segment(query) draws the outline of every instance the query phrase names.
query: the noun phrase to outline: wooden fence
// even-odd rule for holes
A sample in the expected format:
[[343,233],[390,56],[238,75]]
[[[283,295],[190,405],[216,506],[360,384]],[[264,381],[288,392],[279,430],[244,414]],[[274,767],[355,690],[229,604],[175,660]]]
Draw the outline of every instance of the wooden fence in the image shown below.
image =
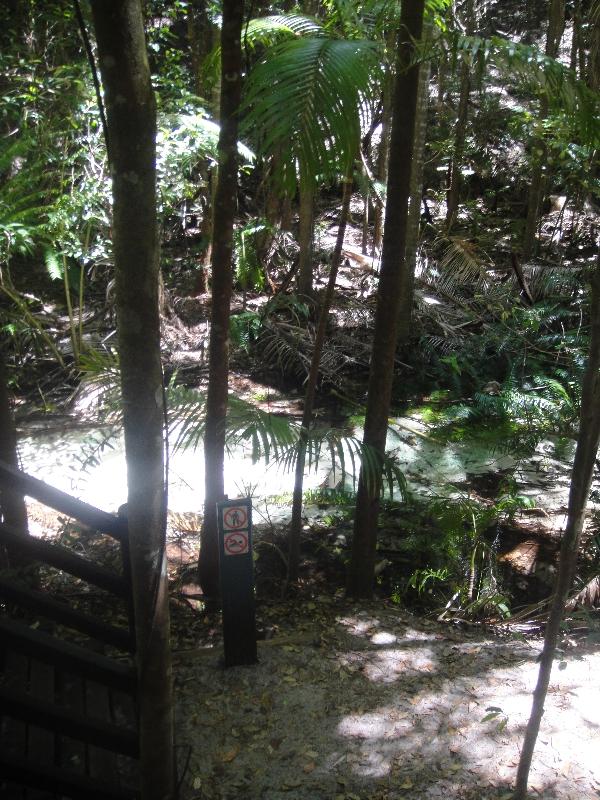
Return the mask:
[[[0,798],[19,800],[49,800],[53,798],[73,798],[127,800],[139,797],[139,739],[137,720],[135,649],[127,524],[124,520],[102,511],[0,462],[0,491],[10,490],[33,498],[91,529],[91,536],[107,535],[119,543],[121,568],[110,569],[64,545],[45,541],[0,523],[0,549],[32,565],[29,569],[0,570]],[[33,571],[45,584],[52,569],[73,576],[79,595],[120,608],[124,624],[116,624],[71,606],[59,592],[54,596],[22,576]]]

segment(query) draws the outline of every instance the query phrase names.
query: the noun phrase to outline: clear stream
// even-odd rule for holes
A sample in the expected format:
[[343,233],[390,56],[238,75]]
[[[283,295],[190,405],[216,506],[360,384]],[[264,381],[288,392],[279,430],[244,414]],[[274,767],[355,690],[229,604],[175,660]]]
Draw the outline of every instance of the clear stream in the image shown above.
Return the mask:
[[[97,454],[97,463],[89,463],[83,470],[81,461],[91,436],[101,432],[76,429],[50,433],[42,431],[21,436],[19,445],[23,467],[27,472],[51,484],[107,511],[115,511],[127,498],[125,457],[122,437],[116,435],[110,447]],[[406,476],[409,487],[417,493],[449,495],[465,489],[468,476],[515,468],[515,460],[509,455],[495,454],[474,442],[438,443],[429,433],[426,425],[415,417],[397,419],[388,436],[387,449],[396,455]],[[514,474],[520,492],[533,498],[537,505],[548,511],[566,506],[571,466],[553,458],[554,449],[551,442],[542,442],[533,456],[516,468]],[[249,450],[241,446],[227,456],[225,474],[226,493],[231,497],[252,496],[256,502],[290,493],[293,487],[293,473],[282,469],[275,463],[253,462]],[[170,454],[169,464],[169,509],[176,512],[200,512],[203,506],[204,486],[204,462],[202,448]],[[317,470],[306,474],[305,489],[335,485],[338,480],[329,461],[322,459]],[[355,435],[360,436],[363,431],[355,430]]]

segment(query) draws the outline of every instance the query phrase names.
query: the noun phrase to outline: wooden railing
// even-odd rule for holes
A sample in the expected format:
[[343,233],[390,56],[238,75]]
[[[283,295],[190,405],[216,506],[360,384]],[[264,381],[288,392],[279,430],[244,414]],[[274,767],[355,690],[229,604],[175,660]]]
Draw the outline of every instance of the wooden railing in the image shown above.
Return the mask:
[[18,800],[69,798],[128,800],[137,797],[139,744],[136,703],[135,640],[133,619],[127,522],[102,511],[0,462],[0,488],[26,495],[120,542],[122,569],[116,572],[62,545],[45,541],[0,523],[0,547],[37,571],[35,564],[67,573],[88,585],[90,595],[100,590],[120,603],[127,625],[117,625],[81,610],[19,577],[19,570],[0,571],[0,797]]

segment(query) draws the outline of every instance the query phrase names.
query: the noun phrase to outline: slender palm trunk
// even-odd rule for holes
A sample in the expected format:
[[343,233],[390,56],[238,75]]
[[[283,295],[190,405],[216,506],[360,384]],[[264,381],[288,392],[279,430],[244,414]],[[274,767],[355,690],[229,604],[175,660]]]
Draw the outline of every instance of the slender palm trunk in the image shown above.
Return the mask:
[[[420,64],[413,158],[412,165],[409,213],[406,238],[406,270],[402,276],[402,281],[398,325],[398,343],[403,345],[408,339],[411,331],[414,296],[415,270],[420,228],[422,195],[423,191],[424,161],[429,95],[430,62],[426,61]],[[431,25],[429,24],[424,32],[424,40],[431,36]]]
[[[384,455],[392,387],[397,334],[397,324],[402,274],[406,269],[405,250],[418,88],[419,68],[412,62],[416,46],[421,40],[425,0],[413,0],[402,4],[397,56],[396,82],[394,92],[392,132],[382,259],[378,291],[364,436],[364,443],[374,448],[380,455]],[[373,590],[380,486],[366,483],[361,469],[358,488],[351,560],[348,577],[348,594],[357,597],[371,597]]]
[[566,528],[561,542],[560,564],[541,657],[537,684],[534,692],[531,712],[524,738],[517,774],[515,791],[513,800],[525,800],[532,758],[541,722],[565,605],[575,572],[580,539],[583,528],[586,508],[600,440],[600,256],[592,280],[591,333],[590,352],[583,382],[580,425],[572,474]]
[[204,61],[213,48],[213,33],[206,0],[193,0],[188,4],[187,15],[187,35],[190,51],[192,74],[194,85],[194,91],[197,96],[202,96],[203,90],[201,70]]
[[300,187],[299,220],[299,232],[298,236],[299,248],[299,263],[297,284],[298,294],[312,299],[313,291],[313,246],[314,224],[314,192],[301,181]]
[[[539,136],[532,141],[532,150],[535,154],[532,167],[528,197],[527,212],[522,244],[522,254],[525,261],[534,255],[536,248],[536,237],[542,203],[546,188],[545,170],[547,159],[547,149],[545,141]],[[549,5],[548,28],[545,51],[547,56],[556,58],[564,29],[565,15],[565,0],[551,0]],[[548,115],[549,103],[548,97],[544,95],[540,101],[539,119],[543,120]]]
[[[394,81],[392,74],[387,74],[384,81],[382,100],[382,115],[381,134],[377,162],[377,179],[383,185],[387,185],[390,147],[390,139],[392,116],[392,106]],[[373,257],[381,253],[384,215],[385,209],[382,203],[376,201],[373,218],[373,244],[372,253]],[[388,44],[390,50],[394,45],[393,37],[390,33]]]
[[[471,77],[471,64],[465,60],[461,63],[459,103],[454,135],[454,148],[449,173],[447,201],[446,225],[449,232],[457,217],[462,185],[462,170],[469,114],[469,105],[472,82]],[[468,35],[472,35],[475,29],[475,7],[474,0],[468,0],[465,10],[466,24],[466,31]]]
[[288,583],[297,580],[299,567],[303,482],[308,436],[311,428],[317,381],[329,313],[333,297],[338,270],[341,262],[343,244],[348,220],[352,187],[351,177],[344,181],[344,187],[339,226],[326,290],[322,302],[304,400],[304,405],[295,471],[292,511],[289,539],[288,574]]
[[238,119],[242,82],[242,60],[241,41],[244,6],[243,0],[226,0],[223,4],[223,19],[221,37],[221,76],[219,162],[214,208],[212,251],[212,291],[211,328],[209,350],[209,381],[206,406],[206,419],[204,445],[205,473],[205,499],[199,563],[199,578],[204,594],[214,602],[219,595],[217,510],[216,503],[224,499],[224,474],[225,428],[228,402],[229,346],[229,325],[232,284],[233,229],[236,206],[238,161],[237,153]]
[[116,274],[117,319],[128,488],[128,519],[136,629],[136,654],[138,671],[141,778],[142,800],[166,800],[174,796],[173,721],[169,620],[165,554],[166,516],[163,451],[163,429],[164,417],[158,293],[159,257],[156,205],[156,178],[155,159],[156,113],[146,49],[140,0],[92,0],[92,10],[106,103],[113,191],[113,234]]

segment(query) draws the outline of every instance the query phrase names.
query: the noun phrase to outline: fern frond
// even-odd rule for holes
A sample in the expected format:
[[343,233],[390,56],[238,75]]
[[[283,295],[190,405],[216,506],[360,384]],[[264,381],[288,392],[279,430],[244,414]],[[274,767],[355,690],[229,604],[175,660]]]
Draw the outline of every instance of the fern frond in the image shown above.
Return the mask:
[[[302,443],[300,437],[300,423],[262,410],[238,398],[230,397],[226,426],[226,446],[230,452],[239,451],[240,447],[247,448],[254,462],[264,459],[266,463],[274,463],[287,472],[294,470],[300,446],[305,446],[308,471],[317,470],[324,460],[342,481],[350,480],[355,484],[360,468],[368,487],[392,494],[396,488],[404,497],[406,493],[405,478],[394,456],[380,454],[345,431],[330,429],[313,429]],[[201,442],[204,432],[205,398],[198,392],[180,386],[168,388],[167,394],[169,405],[170,429],[177,449],[196,448]]]
[[44,261],[46,268],[46,270],[51,280],[62,280],[64,272],[63,267],[59,255],[55,250],[47,249],[44,254]]

